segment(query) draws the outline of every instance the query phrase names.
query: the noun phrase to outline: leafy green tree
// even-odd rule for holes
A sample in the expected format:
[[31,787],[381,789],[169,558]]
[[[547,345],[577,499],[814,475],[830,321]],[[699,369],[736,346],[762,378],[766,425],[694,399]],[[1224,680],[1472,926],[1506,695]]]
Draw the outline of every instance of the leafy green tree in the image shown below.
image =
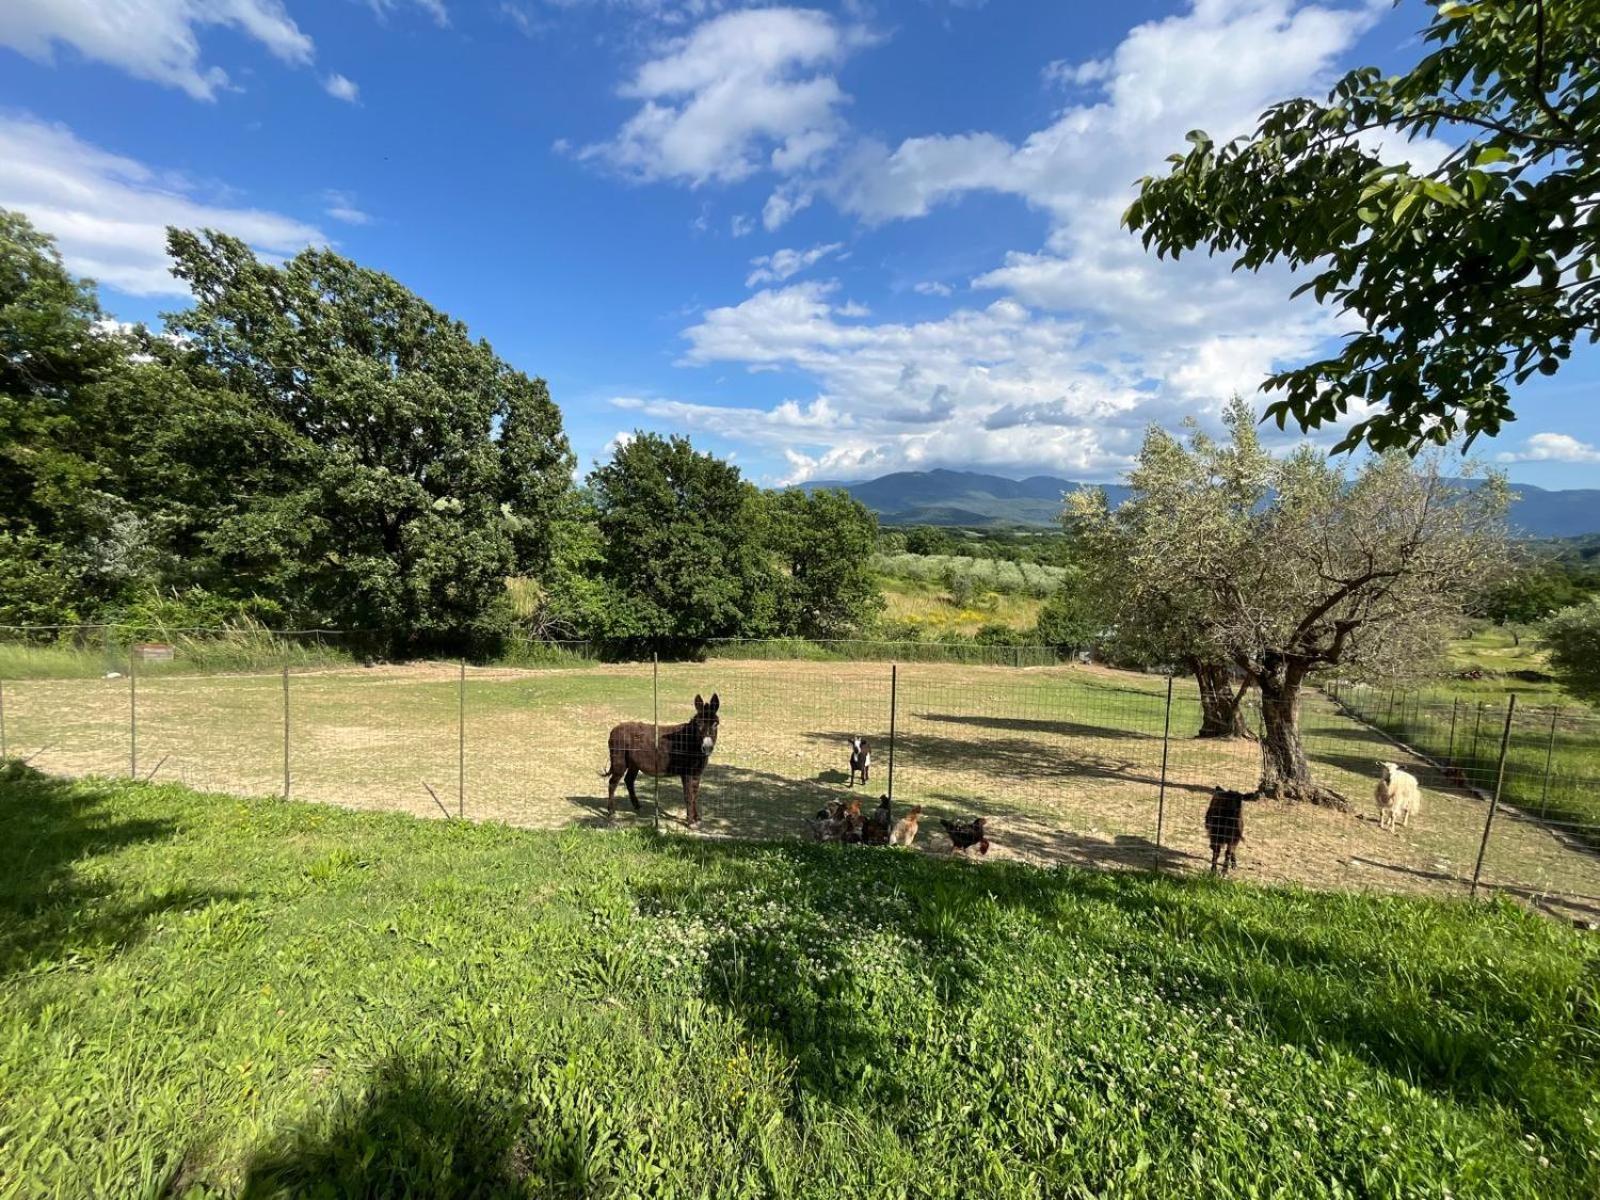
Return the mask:
[[772,633],[777,619],[774,572],[767,550],[766,507],[757,488],[742,479],[738,468],[709,454],[696,452],[687,439],[640,432],[615,450],[612,459],[588,475],[603,544],[602,571],[610,593],[606,636],[691,641],[717,637],[762,636]]
[[1509,573],[1485,592],[1477,606],[1484,616],[1511,632],[1514,642],[1521,645],[1517,626],[1534,624],[1582,600],[1583,594],[1559,564],[1534,563]]
[[1402,674],[1438,652],[1476,582],[1504,562],[1507,486],[1497,477],[1471,489],[1444,475],[1436,457],[1414,464],[1403,455],[1375,456],[1350,479],[1311,446],[1278,460],[1258,445],[1254,413],[1237,398],[1226,413],[1231,440],[1221,445],[1194,429],[1187,446],[1158,428],[1148,432],[1128,500],[1113,513],[1101,492],[1078,493],[1068,498],[1087,548],[1114,548],[1128,563],[1123,614],[1162,630],[1169,598],[1177,596],[1176,616],[1201,662],[1228,662],[1259,690],[1263,708],[1261,793],[1287,799],[1342,803],[1344,799],[1313,782],[1300,735],[1300,700],[1308,679],[1332,667],[1388,675]]
[[194,290],[196,306],[167,320],[183,340],[168,355],[194,388],[194,406],[171,449],[197,480],[188,519],[216,563],[218,578],[281,597],[293,619],[379,633],[397,651],[474,645],[492,637],[505,615],[505,578],[541,572],[548,563],[556,501],[569,485],[573,459],[545,383],[509,368],[485,343],[389,277],[324,250],[307,250],[280,267],[259,261],[245,244],[224,234],[172,231],[168,241],[175,273]]
[[1547,620],[1541,628],[1541,643],[1548,652],[1551,666],[1561,682],[1573,695],[1591,702],[1600,702],[1600,597],[1594,597],[1583,603],[1564,609]]
[[1070,577],[1050,595],[1042,607],[1037,618],[1034,634],[1040,644],[1077,650],[1091,647],[1102,639],[1107,626],[1105,603],[1079,571],[1074,571]]
[[[1278,261],[1309,273],[1302,287],[1354,320],[1357,330],[1338,353],[1271,377],[1265,386],[1285,393],[1266,410],[1281,425],[1290,417],[1306,428],[1323,426],[1367,402],[1380,408],[1353,425],[1339,446],[1410,447],[1497,432],[1512,415],[1509,386],[1556,372],[1579,337],[1600,338],[1600,56],[1595,53],[1600,0],[1431,2],[1433,15],[1422,37],[1430,52],[1404,75],[1364,67],[1345,74],[1323,102],[1293,98],[1265,112],[1253,135],[1221,146],[1199,130],[1165,176],[1145,179],[1124,221],[1163,256],[1205,247],[1252,271]],[[1435,166],[1429,154],[1405,153],[1404,142],[1437,134],[1463,140]]]
[[[0,621],[15,623],[61,623],[97,617],[104,608],[152,581],[157,552],[146,520],[123,496],[122,469],[132,433],[126,382],[137,341],[105,323],[91,283],[70,276],[51,238],[37,231],[22,215],[0,209]],[[148,402],[141,413],[160,410]]]
[[905,550],[909,553],[930,556],[951,555],[960,553],[961,548],[956,538],[947,530],[931,526],[913,526],[905,531]]
[[878,520],[871,510],[844,490],[786,490],[768,494],[768,544],[779,565],[776,600],[778,629],[786,635],[813,638],[835,638],[857,633],[875,617],[883,604],[870,564],[878,539]]

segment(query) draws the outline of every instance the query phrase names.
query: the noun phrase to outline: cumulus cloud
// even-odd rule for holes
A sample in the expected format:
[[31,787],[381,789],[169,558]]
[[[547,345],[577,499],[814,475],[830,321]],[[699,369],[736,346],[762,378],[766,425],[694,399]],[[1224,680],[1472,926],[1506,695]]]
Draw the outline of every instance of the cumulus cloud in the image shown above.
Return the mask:
[[26,116],[0,115],[0,206],[22,211],[40,228],[54,236],[70,269],[133,295],[186,295],[188,289],[170,275],[165,248],[166,226],[215,228],[234,234],[264,252],[286,255],[327,240],[318,229],[295,218],[264,210],[218,204],[202,198],[202,189],[191,181],[85,143],[65,127]]
[[819,393],[805,404],[792,400],[769,410],[658,402],[649,410],[656,416],[723,430],[727,435],[784,448],[793,479],[963,462],[1029,469],[1057,469],[1095,478],[1111,477],[1131,463],[1153,400],[1136,372],[1106,366],[1085,342],[1085,329],[1076,321],[1031,312],[1009,298],[918,324],[854,321],[852,306],[837,301],[832,283],[804,282],[758,292],[738,305],[712,309],[686,331],[685,365],[741,364],[752,370],[795,370],[815,378]]
[[[1214,415],[1235,390],[1250,396],[1272,370],[1316,353],[1343,326],[1309,299],[1285,303],[1296,281],[1285,271],[1234,274],[1227,263],[1191,255],[1176,263],[1156,260],[1120,224],[1139,176],[1156,171],[1195,126],[1224,138],[1248,130],[1264,108],[1285,96],[1325,90],[1341,56],[1379,18],[1379,5],[1290,0],[1197,0],[1184,12],[1138,25],[1107,55],[1087,62],[1059,60],[1044,70],[1047,83],[1079,90],[1047,126],[1020,140],[981,130],[909,137],[893,145],[843,135],[816,168],[781,173],[763,216],[770,230],[819,196],[869,225],[916,219],[973,191],[1015,196],[1047,217],[1045,243],[1014,248],[969,283],[1001,298],[921,325],[857,322],[821,283],[772,287],[737,305],[713,309],[688,331],[687,361],[808,372],[822,395],[858,419],[809,444],[794,438],[789,460],[795,472],[871,470],[944,461],[1055,469],[1103,479],[1126,466],[1148,422],[1171,424],[1186,414]],[[950,283],[912,284],[922,296],[954,295]],[[1426,144],[1405,148],[1415,162],[1427,163],[1440,148]],[[753,275],[749,286],[783,284],[782,274]]]
[[328,76],[324,82],[325,90],[331,95],[340,100],[353,103],[357,102],[359,98],[359,86],[353,81],[341,74],[335,73]]
[[69,46],[84,57],[114,66],[133,76],[181,89],[197,99],[209,100],[231,83],[223,68],[202,63],[198,31],[207,26],[229,27],[259,43],[281,61],[297,67],[313,60],[313,40],[301,31],[278,0],[234,0],[208,4],[185,0],[9,0],[0,9],[0,43],[42,62],[53,61],[58,46]]
[[1520,450],[1504,452],[1497,455],[1497,461],[1504,463],[1537,462],[1554,462],[1592,464],[1600,463],[1600,448],[1563,433],[1543,432],[1529,436]]
[[797,8],[764,8],[730,12],[705,21],[688,35],[665,42],[620,90],[623,97],[640,101],[640,107],[611,140],[583,147],[579,157],[602,161],[640,179],[672,179],[695,185],[742,180],[764,167],[790,173],[814,165],[837,141],[843,125],[837,111],[847,100],[830,70],[865,39],[859,31],[838,25],[827,13]]
[[770,254],[754,257],[749,261],[753,269],[746,279],[746,286],[753,288],[761,284],[782,282],[842,249],[844,244],[835,242],[816,246],[803,250],[785,248],[777,250]]

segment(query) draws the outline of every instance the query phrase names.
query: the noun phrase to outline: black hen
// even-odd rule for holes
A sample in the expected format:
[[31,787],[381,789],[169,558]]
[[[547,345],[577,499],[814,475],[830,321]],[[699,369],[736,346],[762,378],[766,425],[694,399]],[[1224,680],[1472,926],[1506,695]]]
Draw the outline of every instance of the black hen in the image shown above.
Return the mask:
[[954,848],[964,853],[975,845],[980,854],[986,854],[991,846],[986,836],[986,818],[979,817],[969,821],[952,821],[941,818],[939,822],[950,838]]

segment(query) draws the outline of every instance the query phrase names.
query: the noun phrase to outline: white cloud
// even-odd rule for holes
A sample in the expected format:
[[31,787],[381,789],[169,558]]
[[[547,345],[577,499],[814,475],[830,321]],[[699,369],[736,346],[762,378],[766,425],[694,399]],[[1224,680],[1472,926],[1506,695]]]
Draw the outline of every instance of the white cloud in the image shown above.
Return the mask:
[[333,73],[327,77],[324,83],[325,90],[331,95],[340,100],[353,103],[359,100],[359,86],[354,82],[341,74]]
[[328,217],[342,223],[354,225],[365,225],[371,223],[372,219],[371,215],[359,208],[352,193],[336,190],[329,190],[323,194],[326,205],[324,211]]
[[759,292],[739,305],[713,309],[687,331],[686,366],[737,362],[752,370],[793,369],[816,378],[819,393],[804,405],[791,399],[769,410],[651,401],[643,409],[660,418],[785,450],[793,479],[955,463],[983,463],[1003,467],[1057,469],[1096,479],[1113,476],[1129,464],[1155,402],[1135,373],[1101,363],[1078,322],[1037,314],[1008,298],[921,324],[853,322],[861,309],[834,301],[832,284],[809,282]]
[[799,212],[810,206],[814,198],[814,192],[808,187],[784,186],[774,191],[763,206],[762,221],[764,228],[770,232],[775,231]]
[[197,30],[210,26],[228,26],[261,44],[277,58],[293,66],[307,65],[313,58],[313,41],[298,28],[279,0],[223,0],[214,4],[191,0],[8,0],[0,9],[0,43],[42,62],[53,62],[58,44],[69,46],[85,57],[117,67],[136,77],[179,88],[198,99],[213,99],[218,90],[229,86],[229,77],[221,67],[203,65]]
[[940,281],[919,281],[913,285],[912,291],[925,296],[946,297],[953,295],[954,289],[951,285]]
[[1058,59],[1047,64],[1041,71],[1041,78],[1047,86],[1058,88],[1083,87],[1105,80],[1111,73],[1112,65],[1109,59],[1099,59],[1080,62]]
[[1557,462],[1591,464],[1600,463],[1600,449],[1567,434],[1546,432],[1534,434],[1527,438],[1521,450],[1500,453],[1496,457],[1498,462],[1507,463],[1532,462]]
[[318,229],[291,217],[265,210],[224,206],[202,199],[195,183],[81,141],[63,126],[48,124],[28,116],[0,115],[0,206],[22,211],[41,229],[55,236],[70,269],[129,293],[139,295],[186,295],[188,289],[169,274],[165,245],[166,226],[215,228],[234,234],[264,252],[286,255],[327,240]]
[[754,220],[746,215],[736,214],[731,219],[730,228],[732,236],[736,238],[744,237],[754,230]]
[[[448,11],[442,0],[409,0],[409,4],[425,13],[440,27],[447,27],[450,23]],[[378,16],[385,19],[398,8],[405,6],[408,0],[367,0],[368,7]]]
[[803,250],[784,248],[767,255],[751,258],[750,263],[754,269],[747,277],[745,283],[747,287],[755,287],[761,284],[782,282],[842,249],[844,244],[835,242],[816,246]]
[[741,180],[765,166],[786,173],[813,166],[835,143],[843,126],[836,110],[847,100],[829,70],[865,39],[857,30],[839,27],[827,13],[796,8],[765,8],[731,12],[705,21],[690,34],[658,46],[657,56],[644,63],[619,93],[642,104],[612,140],[584,147],[579,157],[603,161],[640,179],[674,179],[694,185]]

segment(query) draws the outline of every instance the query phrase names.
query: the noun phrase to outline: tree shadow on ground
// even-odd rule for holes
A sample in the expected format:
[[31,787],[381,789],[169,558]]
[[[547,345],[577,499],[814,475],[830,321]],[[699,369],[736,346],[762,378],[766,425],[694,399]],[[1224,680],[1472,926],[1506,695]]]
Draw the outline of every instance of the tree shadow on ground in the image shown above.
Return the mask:
[[242,1200],[274,1200],[281,1197],[451,1197],[493,1199],[534,1195],[586,1195],[590,1186],[579,1138],[530,1139],[531,1113],[498,1090],[492,1103],[457,1082],[459,1072],[427,1060],[413,1062],[392,1059],[381,1065],[359,1095],[340,1099],[332,1109],[258,1153],[248,1167]]
[[1091,739],[1119,739],[1160,740],[1159,733],[1110,726],[1085,724],[1074,721],[935,712],[920,712],[911,714],[916,720],[968,725],[980,728],[1024,732]]
[[105,810],[113,785],[53,779],[16,761],[0,765],[0,783],[4,783],[4,837],[0,837],[0,977],[52,962],[99,955],[138,941],[152,920],[166,913],[199,909],[216,902],[238,899],[240,894],[174,886],[133,899],[120,895],[111,884],[85,875],[84,867],[96,858],[136,844],[173,839],[178,833],[177,823],[169,818],[119,820]]

